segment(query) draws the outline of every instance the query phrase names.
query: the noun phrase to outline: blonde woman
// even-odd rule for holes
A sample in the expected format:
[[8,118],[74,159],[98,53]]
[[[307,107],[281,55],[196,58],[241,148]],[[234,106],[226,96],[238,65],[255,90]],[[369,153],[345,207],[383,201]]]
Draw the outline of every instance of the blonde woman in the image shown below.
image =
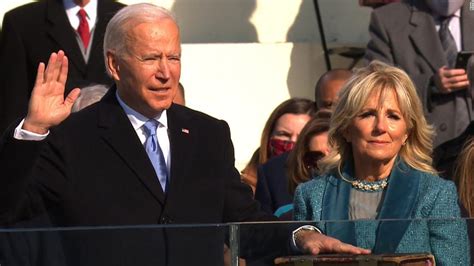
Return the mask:
[[[318,165],[322,174],[298,186],[295,193],[294,212],[295,220],[331,221],[350,220],[354,222],[336,222],[320,223],[323,233],[343,242],[371,250],[373,254],[388,253],[428,252],[434,254],[437,265],[469,265],[467,232],[465,223],[461,220],[451,220],[460,217],[460,212],[457,202],[457,195],[454,183],[440,178],[431,165],[433,129],[427,124],[415,87],[409,77],[400,69],[378,62],[373,62],[367,67],[357,71],[342,90],[332,116],[329,132],[330,154],[319,161]],[[297,239],[297,246],[304,246],[304,235]],[[387,219],[397,219],[393,222],[379,221]]]

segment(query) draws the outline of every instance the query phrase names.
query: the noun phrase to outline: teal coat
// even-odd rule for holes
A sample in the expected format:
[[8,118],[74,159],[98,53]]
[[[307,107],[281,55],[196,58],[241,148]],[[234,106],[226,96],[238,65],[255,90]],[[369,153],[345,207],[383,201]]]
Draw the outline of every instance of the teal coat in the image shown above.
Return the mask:
[[[360,220],[348,222],[351,185],[333,174],[322,175],[298,186],[294,196],[294,220],[315,221],[325,234],[336,238],[344,242],[366,248],[371,249],[374,254],[428,252],[435,256],[437,265],[469,265],[469,244],[465,220],[460,219],[460,211],[457,201],[457,194],[454,184],[437,176],[418,171],[399,161],[393,168],[379,214],[376,220]],[[352,170],[350,166],[344,169],[344,176],[351,177]]]

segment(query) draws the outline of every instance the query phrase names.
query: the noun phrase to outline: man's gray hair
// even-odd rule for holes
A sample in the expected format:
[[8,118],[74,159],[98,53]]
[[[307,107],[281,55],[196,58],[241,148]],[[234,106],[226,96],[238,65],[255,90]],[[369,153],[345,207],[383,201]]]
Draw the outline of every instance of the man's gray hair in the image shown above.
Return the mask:
[[170,11],[162,7],[147,3],[140,3],[127,6],[118,11],[109,22],[107,26],[104,38],[103,53],[108,74],[110,75],[110,72],[107,66],[107,52],[111,51],[121,56],[126,49],[128,40],[127,33],[136,26],[142,23],[156,21],[164,19],[171,19],[177,24],[175,17]]
[[75,112],[79,111],[92,104],[99,101],[106,93],[108,90],[108,86],[101,84],[95,84],[97,85],[92,85],[85,87],[81,89],[81,93],[79,97],[74,103],[71,112]]

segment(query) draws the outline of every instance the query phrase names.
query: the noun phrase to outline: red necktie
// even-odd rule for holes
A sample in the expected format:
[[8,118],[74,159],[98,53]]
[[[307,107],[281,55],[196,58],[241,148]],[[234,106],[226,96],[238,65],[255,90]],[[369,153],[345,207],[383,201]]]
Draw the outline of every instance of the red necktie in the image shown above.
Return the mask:
[[81,38],[85,49],[87,49],[89,42],[90,38],[90,34],[89,27],[87,19],[87,14],[85,10],[84,9],[80,9],[78,13],[80,22],[79,26],[77,30],[77,31]]

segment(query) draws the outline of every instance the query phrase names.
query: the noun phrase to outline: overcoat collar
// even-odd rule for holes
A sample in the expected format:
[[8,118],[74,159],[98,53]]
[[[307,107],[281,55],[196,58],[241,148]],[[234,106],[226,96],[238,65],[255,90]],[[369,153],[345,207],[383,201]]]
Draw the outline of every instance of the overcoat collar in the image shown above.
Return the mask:
[[447,61],[444,55],[444,53],[435,25],[434,19],[430,14],[428,8],[423,3],[419,3],[411,7],[411,13],[410,22],[411,26],[409,36],[410,39],[421,55],[429,64],[434,71],[437,71],[442,65],[447,65]]
[[[420,176],[420,172],[416,171],[400,160],[396,161],[389,178],[389,184],[377,220],[382,220],[378,226],[376,236],[376,242],[372,253],[394,253],[400,241],[408,227],[410,222],[406,220],[412,218],[414,207],[417,200]],[[324,221],[329,221],[326,226],[326,233],[344,242],[357,245],[354,222],[348,222],[349,204],[351,185],[335,175],[330,175],[327,184],[323,202],[321,219]],[[353,167],[352,162],[346,164],[343,170],[344,176],[350,178],[353,176]]]

